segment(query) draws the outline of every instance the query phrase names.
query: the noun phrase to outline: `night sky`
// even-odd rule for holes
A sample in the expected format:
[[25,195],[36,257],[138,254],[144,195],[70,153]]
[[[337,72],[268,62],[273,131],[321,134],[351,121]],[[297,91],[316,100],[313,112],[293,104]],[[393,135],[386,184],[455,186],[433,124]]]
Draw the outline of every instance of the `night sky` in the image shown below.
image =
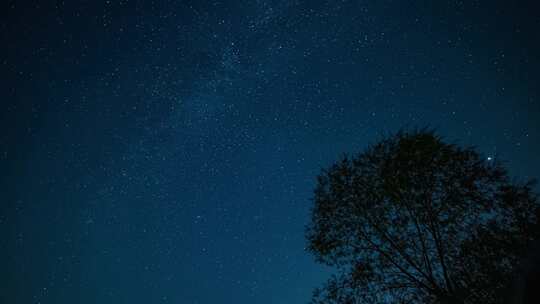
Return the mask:
[[540,33],[540,14],[532,2],[510,1],[197,1],[44,1],[40,4],[9,0],[1,5],[0,76],[1,99],[0,126],[0,303],[200,303],[307,303],[314,287],[321,285],[331,272],[305,251],[304,228],[308,221],[316,175],[346,152],[354,153],[401,128],[431,127],[450,142],[476,146],[485,156],[503,159],[516,178],[540,177]]

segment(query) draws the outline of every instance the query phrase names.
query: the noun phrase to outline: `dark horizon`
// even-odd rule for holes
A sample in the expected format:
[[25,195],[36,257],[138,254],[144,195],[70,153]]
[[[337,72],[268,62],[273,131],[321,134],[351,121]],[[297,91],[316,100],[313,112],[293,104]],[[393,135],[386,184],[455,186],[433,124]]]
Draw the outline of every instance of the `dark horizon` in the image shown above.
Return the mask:
[[534,1],[513,4],[508,1],[370,1],[255,1],[248,2],[208,1],[159,2],[131,1],[28,3],[8,1],[1,8],[1,70],[0,201],[0,265],[4,272],[0,284],[0,303],[239,303],[307,303],[314,288],[327,279],[330,270],[320,265],[305,250],[305,231],[317,174],[345,153],[357,153],[387,134],[409,127],[433,127],[450,142],[475,146],[484,156],[504,161],[516,179],[540,178],[540,88],[540,35],[540,16]]

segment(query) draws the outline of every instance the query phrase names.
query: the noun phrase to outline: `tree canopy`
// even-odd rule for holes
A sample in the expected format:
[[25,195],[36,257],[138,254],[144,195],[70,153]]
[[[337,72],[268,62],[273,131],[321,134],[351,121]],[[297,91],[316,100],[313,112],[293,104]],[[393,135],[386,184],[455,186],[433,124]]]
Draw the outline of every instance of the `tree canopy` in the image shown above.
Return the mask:
[[472,148],[446,143],[431,130],[403,131],[383,139],[356,156],[345,156],[319,175],[314,193],[312,216],[306,230],[308,249],[319,262],[335,267],[336,272],[324,286],[315,290],[311,303],[502,303],[504,293],[512,281],[521,258],[534,240],[538,239],[538,222],[540,211],[537,197],[533,190],[533,181],[518,182],[510,178],[508,172],[498,160],[484,158]]

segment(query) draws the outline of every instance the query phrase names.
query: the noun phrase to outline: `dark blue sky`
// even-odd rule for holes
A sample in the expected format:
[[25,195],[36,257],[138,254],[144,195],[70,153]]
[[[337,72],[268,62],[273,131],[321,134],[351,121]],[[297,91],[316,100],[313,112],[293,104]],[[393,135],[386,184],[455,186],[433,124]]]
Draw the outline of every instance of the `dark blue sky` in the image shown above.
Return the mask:
[[254,1],[75,1],[34,4],[7,1],[1,6],[0,75],[1,99],[0,132],[0,303],[263,303],[306,303],[313,288],[323,283],[329,272],[304,251],[304,234],[316,175],[345,152],[358,152],[381,137],[404,127],[432,126],[449,141],[475,146],[487,156],[503,158],[517,178],[539,177],[540,133],[540,33],[540,15],[532,2],[499,1]]

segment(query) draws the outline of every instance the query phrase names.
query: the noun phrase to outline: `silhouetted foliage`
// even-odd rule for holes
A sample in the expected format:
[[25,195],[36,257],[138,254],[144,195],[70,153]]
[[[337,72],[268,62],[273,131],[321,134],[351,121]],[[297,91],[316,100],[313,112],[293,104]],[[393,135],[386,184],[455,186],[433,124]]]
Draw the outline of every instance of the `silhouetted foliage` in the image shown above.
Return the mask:
[[532,242],[539,235],[537,225],[540,213],[537,197],[532,191],[533,181],[522,183],[511,181],[505,168],[497,161],[483,158],[471,148],[464,148],[444,142],[432,132],[422,131],[402,132],[384,139],[355,157],[345,157],[320,174],[314,196],[314,204],[311,221],[307,228],[308,250],[315,255],[317,261],[335,267],[338,271],[323,288],[316,289],[311,303],[502,303],[520,260]]

